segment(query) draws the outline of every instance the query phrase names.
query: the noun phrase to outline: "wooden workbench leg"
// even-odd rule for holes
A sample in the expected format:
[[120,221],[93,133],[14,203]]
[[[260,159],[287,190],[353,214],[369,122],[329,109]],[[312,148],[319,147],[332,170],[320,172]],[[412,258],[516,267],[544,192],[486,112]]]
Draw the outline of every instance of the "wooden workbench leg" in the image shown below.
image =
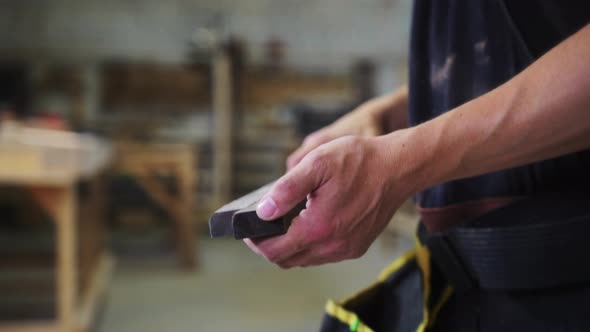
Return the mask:
[[181,252],[180,254],[182,258],[184,267],[191,269],[198,267],[197,241],[195,219],[193,204],[195,204],[195,191],[196,177],[194,169],[196,167],[193,155],[195,151],[189,151],[184,154],[184,161],[177,171],[178,172],[180,187],[180,200],[182,208],[182,212],[179,219],[182,229],[180,230],[182,233],[180,237]]
[[57,257],[57,276],[56,280],[57,298],[57,314],[60,328],[59,332],[66,332],[75,331],[77,327],[75,320],[76,314],[75,312],[78,286],[77,281],[76,264],[77,260],[76,225],[75,220],[76,210],[76,198],[74,185],[70,185],[59,193],[60,197],[56,201],[57,205],[55,210]]
[[190,213],[186,212],[180,214],[176,221],[177,235],[178,242],[177,245],[178,254],[181,260],[181,264],[184,268],[193,269],[198,267],[198,260],[196,252],[196,234],[195,225],[193,221],[193,218]]
[[214,148],[213,153],[213,199],[215,206],[220,206],[228,202],[231,196],[232,190],[232,145],[233,103],[232,97],[233,95],[232,86],[231,59],[225,50],[219,50],[215,52],[213,60],[213,109],[214,113],[213,144]]

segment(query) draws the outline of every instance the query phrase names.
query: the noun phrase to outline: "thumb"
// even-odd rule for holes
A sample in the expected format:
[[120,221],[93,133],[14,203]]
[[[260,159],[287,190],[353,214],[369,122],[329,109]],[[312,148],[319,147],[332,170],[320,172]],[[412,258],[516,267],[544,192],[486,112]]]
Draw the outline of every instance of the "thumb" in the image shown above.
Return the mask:
[[286,214],[301,202],[305,200],[308,194],[312,192],[320,185],[323,171],[321,169],[312,167],[313,163],[301,162],[279,179],[275,183],[270,190],[259,203],[256,210],[257,214],[261,219],[268,220],[272,220],[280,217]]

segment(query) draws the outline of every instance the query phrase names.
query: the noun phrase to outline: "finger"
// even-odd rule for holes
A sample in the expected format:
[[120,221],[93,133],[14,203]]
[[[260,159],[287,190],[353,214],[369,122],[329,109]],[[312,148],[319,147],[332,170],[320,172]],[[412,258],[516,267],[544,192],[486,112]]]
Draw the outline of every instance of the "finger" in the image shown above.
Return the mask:
[[308,153],[316,147],[315,145],[303,144],[305,145],[302,145],[288,157],[287,162],[287,169],[289,170],[296,166]]
[[333,246],[324,245],[317,247],[304,250],[297,253],[283,260],[276,263],[280,268],[287,269],[295,267],[304,267],[315,266],[338,261],[342,260],[345,257],[335,256],[340,253],[333,249]]
[[288,157],[287,162],[287,168],[290,169],[297,165],[307,154],[320,145],[324,144],[332,139],[328,134],[323,131],[319,131],[311,134],[306,137],[300,147]]
[[296,226],[300,222],[294,222],[288,233],[281,236],[262,239],[249,239],[244,241],[253,251],[259,255],[264,257],[272,263],[276,263],[284,260],[308,248],[308,241],[305,236],[305,228]]
[[256,254],[260,256],[263,256],[263,254],[258,247],[254,242],[252,239],[246,238],[247,239],[243,239],[243,242]]
[[308,261],[308,257],[310,256],[310,250],[303,250],[283,260],[276,263],[280,268],[285,269],[289,269],[295,267],[304,267],[303,263],[299,263],[301,262]]
[[320,186],[324,172],[322,163],[315,162],[310,160],[310,162],[304,162],[300,163],[277,181],[259,203],[256,210],[258,216],[264,220],[272,220],[284,215],[305,199],[307,195]]

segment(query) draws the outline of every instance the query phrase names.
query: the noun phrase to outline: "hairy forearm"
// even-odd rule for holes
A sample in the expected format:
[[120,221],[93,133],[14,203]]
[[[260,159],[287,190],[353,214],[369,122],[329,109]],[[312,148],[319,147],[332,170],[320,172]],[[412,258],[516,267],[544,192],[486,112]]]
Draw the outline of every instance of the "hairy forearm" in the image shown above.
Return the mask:
[[590,24],[550,51],[514,78],[492,91],[434,119],[404,132],[406,145],[404,149],[418,179],[417,190],[439,183],[517,166],[590,148],[590,44]]

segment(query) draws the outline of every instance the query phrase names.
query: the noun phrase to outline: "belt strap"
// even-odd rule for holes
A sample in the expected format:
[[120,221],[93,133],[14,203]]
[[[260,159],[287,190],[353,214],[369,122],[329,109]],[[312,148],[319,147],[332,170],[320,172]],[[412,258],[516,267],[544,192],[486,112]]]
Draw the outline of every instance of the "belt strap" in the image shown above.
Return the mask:
[[590,261],[586,255],[590,252],[590,193],[561,193],[559,194],[548,194],[525,198],[508,206],[495,210],[444,233],[427,233],[423,225],[419,226],[418,235],[421,241],[430,248],[432,258],[439,269],[456,290],[461,291],[476,287],[507,290],[544,288],[567,284],[590,281]]

